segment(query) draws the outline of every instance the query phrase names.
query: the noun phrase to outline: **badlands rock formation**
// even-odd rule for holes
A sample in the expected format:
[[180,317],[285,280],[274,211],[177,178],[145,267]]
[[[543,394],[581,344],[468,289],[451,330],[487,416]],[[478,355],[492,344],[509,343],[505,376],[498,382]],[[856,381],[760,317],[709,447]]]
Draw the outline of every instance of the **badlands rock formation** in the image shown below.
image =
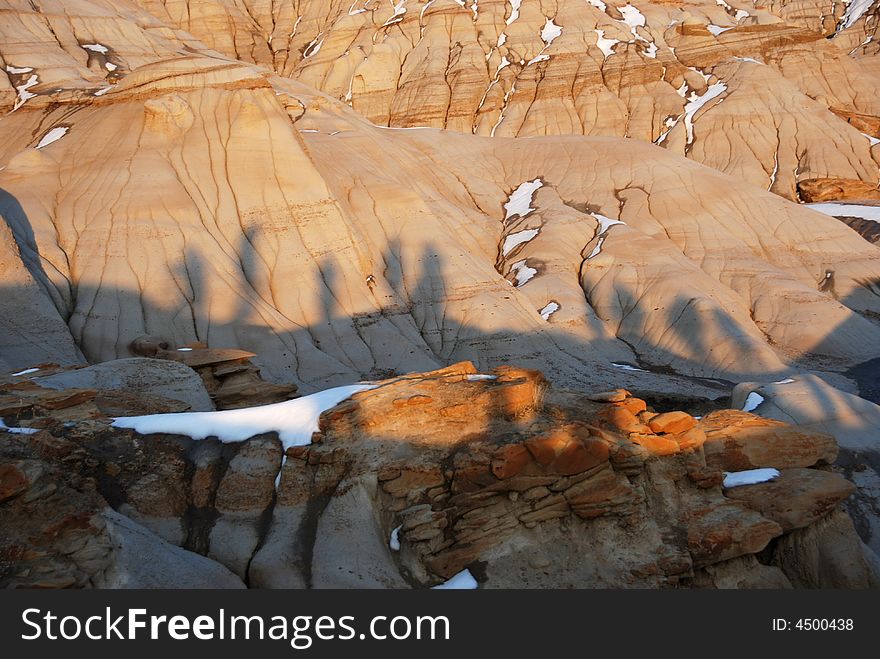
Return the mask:
[[[737,383],[816,382],[827,424],[861,410],[880,360],[880,249],[872,240],[880,166],[880,108],[876,2],[605,2],[598,0],[385,0],[269,2],[261,0],[0,0],[0,322],[0,369],[9,374],[38,369],[61,382],[54,391],[69,422],[154,411],[243,407],[365,380],[380,381],[469,359],[482,374],[505,364],[541,371],[556,387],[582,393],[624,388],[659,406],[701,413],[724,406]],[[254,502],[215,509],[210,487],[195,508],[224,511],[228,538],[210,550],[243,579],[269,571],[279,583],[312,584],[304,567],[277,569],[289,544],[235,528],[265,513],[269,488],[260,475]],[[109,395],[115,384],[99,375],[102,361],[158,357],[189,364],[185,398],[152,388]],[[877,548],[878,495],[863,489],[847,505],[863,538]],[[173,544],[208,552],[200,526],[187,546],[170,515],[145,512],[136,520]],[[839,425],[821,426],[846,447],[840,463],[860,486],[878,477],[879,461],[849,454]],[[247,443],[247,465],[281,459],[272,438]],[[310,490],[278,508],[294,521],[270,525],[275,534],[293,533]],[[429,551],[406,563],[420,585],[447,575],[433,568]],[[35,415],[11,394],[4,423]],[[225,445],[207,462],[236,458]],[[658,567],[653,585],[674,578]],[[845,526],[826,514],[822,528]],[[833,201],[857,210],[820,209]],[[181,493],[174,515],[189,506]]]
[[[322,413],[310,445],[285,446],[274,431],[240,442],[193,439],[146,430],[142,423],[189,427],[186,415],[159,415],[115,422],[149,434],[115,429],[84,400],[60,414],[47,407],[36,384],[18,380],[5,386],[32,397],[31,429],[0,435],[0,522],[13,532],[1,542],[0,586],[108,585],[127,577],[134,584],[164,584],[182,566],[189,571],[188,585],[218,578],[218,586],[242,585],[219,562],[251,587],[420,587],[437,585],[467,570],[484,587],[880,587],[876,556],[860,542],[850,518],[838,508],[856,487],[829,466],[838,450],[831,435],[796,429],[743,412],[717,410],[699,420],[682,411],[656,412],[624,390],[587,395],[551,390],[540,372],[503,366],[483,376],[469,363],[379,382]],[[778,479],[734,487],[724,473],[756,466],[778,468]],[[134,534],[144,552],[157,556],[157,570],[133,575],[126,549]],[[75,425],[59,421],[72,415],[89,418]]]
[[345,103],[376,124],[396,127],[427,126],[491,136],[597,135],[627,137],[652,143],[794,200],[803,187],[841,180],[856,190],[878,188],[878,153],[871,148],[880,134],[876,30],[880,21],[876,2],[820,0],[792,3],[710,0],[679,2],[605,2],[601,0],[378,0],[279,2],[248,0],[219,4],[202,0],[140,1],[140,5],[164,22],[186,30],[227,56],[251,62],[300,80]]

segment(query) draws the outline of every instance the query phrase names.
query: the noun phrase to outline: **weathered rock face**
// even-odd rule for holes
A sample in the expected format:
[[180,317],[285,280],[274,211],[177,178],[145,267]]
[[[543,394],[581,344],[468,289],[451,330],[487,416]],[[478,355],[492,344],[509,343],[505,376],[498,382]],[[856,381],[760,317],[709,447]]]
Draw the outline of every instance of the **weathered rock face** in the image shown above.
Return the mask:
[[89,389],[123,391],[137,394],[142,393],[181,401],[194,411],[205,411],[215,409],[201,380],[193,370],[183,365],[174,362],[133,358],[110,361],[79,369],[68,370],[40,377],[40,372],[34,373],[32,381],[41,388],[58,390],[75,389]]
[[[837,460],[847,477],[857,485],[858,489],[845,505],[857,526],[860,535],[875,552],[880,551],[880,444],[880,406],[869,400],[836,388],[816,376],[805,374],[775,382],[743,382],[732,391],[731,404],[735,407],[742,407],[750,395],[760,397],[760,403],[754,411],[769,421],[773,419],[788,423],[795,423],[800,431],[814,437],[832,434],[840,445],[840,454]],[[856,369],[855,374],[864,395],[876,399],[876,364],[867,363],[864,368]],[[789,464],[784,466],[809,466]]]
[[857,490],[856,486],[839,474],[831,473],[810,469],[783,469],[779,477],[769,482],[732,488],[725,493],[727,497],[740,501],[780,525],[785,532],[805,527],[828,514]]
[[[786,540],[791,533],[809,533],[835,512],[854,487],[839,474],[804,468],[784,469],[778,481],[722,491],[722,470],[706,457],[727,413],[732,437],[751,419],[761,427],[766,444],[779,447],[791,441],[791,428],[743,413],[717,412],[699,421],[684,412],[657,413],[624,390],[577,396],[553,394],[541,372],[509,367],[482,376],[471,363],[385,380],[323,413],[311,445],[283,450],[274,433],[234,444],[164,435],[141,436],[109,428],[98,420],[82,421],[35,435],[39,443],[0,443],[3,502],[0,511],[18,529],[25,509],[31,514],[30,527],[40,523],[40,516],[22,507],[30,481],[16,446],[30,446],[33,467],[47,470],[73,464],[77,480],[91,484],[89,502],[106,500],[121,513],[171,543],[225,565],[252,587],[428,587],[469,568],[484,587],[771,587],[836,583],[865,588],[875,583],[870,558],[852,527],[834,523],[850,551],[864,552],[857,569],[847,572],[842,556],[831,556],[818,534]],[[830,456],[825,435],[815,435],[821,451],[804,452],[800,464]],[[90,575],[111,569],[85,567],[75,584],[102,584]],[[827,557],[831,577],[817,581],[804,570],[824,571]],[[57,444],[76,460],[34,447]],[[67,511],[83,508],[78,499],[68,497]],[[762,466],[770,466],[753,453],[747,453]]]
[[268,383],[263,379],[259,368],[250,361],[256,354],[236,349],[211,349],[200,343],[175,349],[170,347],[169,343],[159,337],[141,336],[131,342],[129,349],[132,353],[146,357],[179,362],[191,368],[199,374],[210,397],[217,409],[231,409],[275,403],[295,397],[297,386]]
[[832,435],[800,429],[775,420],[762,418],[750,413],[733,410],[723,410],[706,415],[698,425],[706,434],[705,452],[708,465],[727,471],[740,471],[762,467],[789,468],[810,467],[820,464],[832,464],[837,456],[837,443]]
[[845,513],[835,512],[807,528],[783,536],[774,550],[774,563],[780,566],[795,587],[816,588],[843,588],[862,587],[879,588],[877,556],[857,540],[852,530],[852,521]]
[[95,478],[85,476],[98,461],[75,443],[44,432],[26,436],[1,432],[3,442],[0,458],[0,526],[4,530],[0,542],[0,585],[5,587],[48,588],[86,587],[121,588],[242,588],[243,583],[222,565],[163,541],[150,531],[108,507]]

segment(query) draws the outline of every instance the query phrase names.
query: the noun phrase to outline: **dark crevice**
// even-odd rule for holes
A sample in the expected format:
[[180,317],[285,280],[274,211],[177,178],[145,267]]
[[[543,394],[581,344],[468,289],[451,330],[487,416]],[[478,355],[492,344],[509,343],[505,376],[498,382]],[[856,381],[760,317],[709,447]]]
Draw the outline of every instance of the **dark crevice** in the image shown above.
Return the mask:
[[[182,519],[186,534],[182,548],[206,556],[210,547],[210,534],[219,516],[215,506],[216,498],[220,484],[228,469],[230,462],[238,452],[239,444],[225,444],[209,440],[205,442],[195,442],[190,446],[185,455],[187,461],[184,476],[188,489],[188,506]],[[204,505],[198,506],[193,503],[193,480],[198,468],[196,462],[199,453],[207,450],[218,451],[208,468],[210,473],[209,495]]]

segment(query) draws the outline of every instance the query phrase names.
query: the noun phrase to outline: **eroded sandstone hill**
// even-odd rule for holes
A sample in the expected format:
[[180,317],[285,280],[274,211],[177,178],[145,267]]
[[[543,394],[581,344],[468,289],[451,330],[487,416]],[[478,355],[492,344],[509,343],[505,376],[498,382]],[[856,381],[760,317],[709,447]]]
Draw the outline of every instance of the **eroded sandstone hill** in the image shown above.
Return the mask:
[[187,30],[226,55],[265,66],[324,91],[379,125],[440,127],[479,135],[522,136],[578,134],[628,137],[652,143],[795,200],[800,185],[833,179],[848,181],[854,199],[878,184],[877,152],[870,152],[880,134],[876,30],[878,25],[877,3],[870,0],[785,2],[690,0],[686,2],[606,2],[602,0],[381,0],[272,2],[257,0],[228,2],[142,0],[139,4],[165,22]]

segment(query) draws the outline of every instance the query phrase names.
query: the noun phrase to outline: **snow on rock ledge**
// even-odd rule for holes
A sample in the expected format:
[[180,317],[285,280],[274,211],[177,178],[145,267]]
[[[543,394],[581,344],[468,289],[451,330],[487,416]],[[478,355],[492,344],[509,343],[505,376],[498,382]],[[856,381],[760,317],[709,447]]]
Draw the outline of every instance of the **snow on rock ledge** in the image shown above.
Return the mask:
[[159,433],[183,435],[198,441],[213,436],[225,443],[241,442],[260,434],[277,432],[285,449],[310,444],[313,433],[319,430],[318,422],[321,414],[358,392],[374,389],[378,385],[366,384],[357,384],[330,389],[297,399],[258,407],[209,412],[178,413],[116,418],[112,427],[132,429],[141,434],[155,434]]
[[736,472],[726,472],[723,483],[723,488],[730,488],[761,483],[773,480],[779,477],[780,473],[776,468],[763,468]]

